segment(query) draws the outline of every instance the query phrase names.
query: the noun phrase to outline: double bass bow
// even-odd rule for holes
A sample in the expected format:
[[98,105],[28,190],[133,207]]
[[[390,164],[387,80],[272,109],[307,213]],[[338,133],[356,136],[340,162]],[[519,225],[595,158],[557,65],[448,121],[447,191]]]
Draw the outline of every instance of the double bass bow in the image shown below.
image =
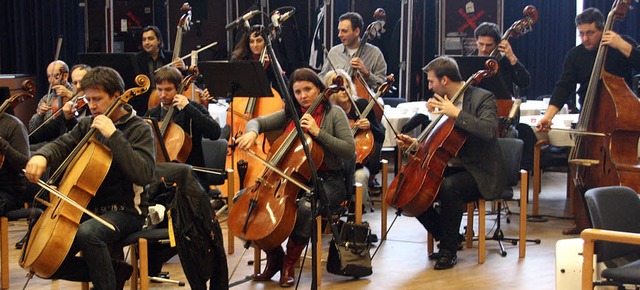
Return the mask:
[[[575,192],[576,202],[574,202],[576,228],[566,231],[581,230],[590,226],[590,222],[584,204],[583,195],[586,190],[596,187],[619,185],[627,186],[640,193],[640,174],[638,158],[638,140],[640,136],[640,126],[637,122],[640,118],[640,103],[637,97],[630,89],[623,78],[614,75],[605,71],[605,61],[609,47],[600,42],[586,93],[576,128],[575,145],[570,151],[569,158],[570,173],[575,186]],[[613,29],[614,20],[624,18],[629,8],[629,0],[616,0],[608,14],[603,33]],[[600,134],[584,134],[584,132],[598,133]]]
[[[430,207],[436,197],[443,179],[443,173],[450,159],[456,156],[466,141],[466,136],[464,132],[454,126],[456,120],[440,114],[421,133],[415,142],[403,153],[409,157],[408,165],[403,166],[402,171],[397,175],[389,186],[387,197],[385,203],[397,209],[401,209],[403,214],[407,216],[419,216]],[[479,83],[483,79],[495,75],[498,70],[498,64],[496,60],[490,58],[485,64],[487,69],[478,71],[468,79],[451,99],[452,104],[458,104],[460,100],[470,85]]]
[[[249,241],[263,250],[272,249],[281,244],[291,233],[295,224],[297,207],[296,200],[301,188],[307,191],[312,191],[305,183],[310,179],[311,173],[306,156],[301,148],[302,144],[295,129],[277,139],[273,144],[267,160],[263,160],[253,153],[247,150],[249,155],[263,162],[267,168],[253,186],[247,188],[245,192],[236,202],[229,212],[228,226],[234,235]],[[305,134],[305,138],[311,152],[311,158],[316,168],[321,165],[324,155],[323,149],[315,143],[309,135]],[[331,95],[339,87],[334,85],[328,88],[317,96],[316,100],[309,108],[307,112],[314,112],[325,96]]]
[[[112,159],[110,149],[96,140],[96,128],[91,128],[52,175],[46,183],[40,180],[38,184],[44,187],[48,191],[56,193],[48,184],[58,184],[57,191],[61,194],[52,198],[50,202],[46,203],[47,207],[31,230],[28,240],[23,249],[19,262],[20,266],[41,277],[49,277],[56,272],[68,254],[79,226],[83,213],[86,213],[112,229],[117,230],[112,225],[85,209],[100,187],[110,168]],[[128,102],[131,98],[147,91],[150,85],[149,79],[144,75],[138,75],[135,80],[140,87],[129,89],[122,95],[117,97],[103,114],[109,118],[121,104]]]

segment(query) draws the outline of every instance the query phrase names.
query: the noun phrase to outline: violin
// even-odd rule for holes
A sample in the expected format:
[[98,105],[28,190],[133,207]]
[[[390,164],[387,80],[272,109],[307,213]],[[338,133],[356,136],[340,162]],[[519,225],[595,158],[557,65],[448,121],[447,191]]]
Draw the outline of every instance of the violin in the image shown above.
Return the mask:
[[[89,211],[85,208],[99,189],[111,166],[112,157],[109,149],[95,138],[96,128],[91,128],[52,175],[47,182],[39,181],[39,185],[57,195],[46,203],[47,207],[32,229],[28,239],[24,246],[19,262],[20,266],[41,277],[47,278],[54,274],[67,256],[75,237],[83,213],[87,214],[114,230],[115,227]],[[135,80],[140,87],[130,89],[120,96],[116,98],[104,113],[108,117],[112,117],[112,115],[120,105],[127,102],[133,97],[144,93],[149,89],[150,81],[146,75],[138,75]],[[58,184],[57,190],[53,190],[48,184]]]
[[[263,161],[266,167],[261,177],[257,179],[254,185],[246,189],[245,193],[239,198],[229,212],[228,226],[234,235],[252,242],[256,246],[264,250],[273,249],[282,243],[291,233],[295,224],[297,207],[296,200],[300,189],[311,191],[305,184],[311,177],[311,173],[306,156],[303,150],[298,150],[302,145],[295,129],[287,134],[280,137],[274,142],[269,153],[267,161]],[[312,161],[316,167],[320,166],[324,157],[324,152],[313,140],[309,135],[305,134],[305,139],[309,147]],[[332,86],[321,93],[307,111],[313,113],[324,97],[336,92],[338,86]],[[261,161],[255,154],[247,151],[252,156]]]
[[[429,208],[435,199],[443,179],[443,173],[450,159],[456,156],[466,141],[466,136],[464,132],[455,127],[455,119],[449,118],[445,115],[440,115],[431,122],[418,137],[418,141],[413,144],[404,152],[409,158],[408,164],[402,167],[402,171],[395,177],[389,187],[385,203],[397,209],[401,209],[403,214],[409,216],[419,216]],[[457,105],[470,85],[479,83],[483,79],[495,75],[498,70],[498,61],[489,58],[485,64],[487,70],[480,70],[470,77],[453,97],[450,102]]]

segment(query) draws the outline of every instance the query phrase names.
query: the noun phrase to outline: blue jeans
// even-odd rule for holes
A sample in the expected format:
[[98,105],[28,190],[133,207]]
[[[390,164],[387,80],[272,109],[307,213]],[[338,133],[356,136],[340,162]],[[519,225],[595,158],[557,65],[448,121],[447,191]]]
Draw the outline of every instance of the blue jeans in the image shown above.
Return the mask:
[[[108,247],[109,244],[112,244],[137,231],[141,230],[144,222],[144,217],[133,213],[122,211],[111,211],[100,216],[108,221],[116,227],[119,231],[113,231],[94,219],[83,215],[83,220],[80,225],[71,248],[65,260],[54,274],[48,278],[55,279],[61,279],[75,281],[92,281],[95,290],[107,290],[116,289],[116,277],[114,268]],[[83,257],[77,257],[75,256],[79,251],[83,251]]]

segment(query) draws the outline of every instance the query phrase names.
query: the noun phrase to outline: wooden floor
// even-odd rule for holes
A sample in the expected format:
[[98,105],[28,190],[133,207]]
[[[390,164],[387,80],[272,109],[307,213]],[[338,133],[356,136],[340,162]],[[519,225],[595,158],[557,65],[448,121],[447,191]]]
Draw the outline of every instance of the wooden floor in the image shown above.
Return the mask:
[[[540,197],[540,213],[549,217],[549,221],[544,223],[528,223],[528,238],[540,238],[543,242],[538,245],[531,243],[527,246],[526,258],[519,260],[517,246],[506,244],[508,255],[502,258],[499,254],[497,242],[487,241],[487,259],[485,264],[477,264],[477,243],[471,248],[458,252],[458,265],[451,270],[437,271],[433,270],[434,262],[427,259],[426,246],[426,232],[414,218],[399,217],[388,235],[388,240],[381,245],[377,243],[380,249],[373,261],[373,275],[359,280],[329,274],[324,270],[322,277],[322,289],[329,289],[522,289],[555,289],[555,280],[554,271],[555,263],[554,254],[555,244],[558,239],[571,238],[576,236],[562,236],[561,230],[570,225],[565,194],[566,174],[557,172],[545,172],[543,176],[543,191]],[[237,270],[231,279],[231,283],[240,281],[252,273],[253,267],[248,264],[253,258],[252,249],[241,259],[242,245],[241,240],[235,239],[236,252],[228,257],[229,271],[241,260]],[[25,271],[19,267],[16,261],[19,251],[12,248],[10,252],[11,289],[21,289],[25,281]],[[28,289],[79,289],[79,284],[63,281],[52,281],[36,278],[30,282]],[[277,274],[271,282],[254,282],[250,281],[238,284],[232,289],[278,289]],[[380,203],[378,198],[375,212],[366,214],[363,218],[370,223],[373,233],[380,235]],[[21,238],[26,228],[24,221],[11,222],[9,237],[11,246]],[[186,282],[177,257],[164,266],[163,271],[169,271],[172,279],[180,279]],[[309,289],[311,281],[310,259],[306,260],[299,289]],[[518,231],[516,215],[510,224],[503,223],[503,229],[506,236],[516,236]],[[166,284],[152,283],[151,289],[186,289],[190,288]],[[323,235],[323,258],[326,259],[329,235]],[[493,216],[487,216],[487,230],[491,229],[494,224]],[[516,203],[510,203],[510,209],[515,214],[520,211]],[[394,210],[389,210],[389,224],[395,216]],[[227,232],[226,224],[223,222],[223,233]]]

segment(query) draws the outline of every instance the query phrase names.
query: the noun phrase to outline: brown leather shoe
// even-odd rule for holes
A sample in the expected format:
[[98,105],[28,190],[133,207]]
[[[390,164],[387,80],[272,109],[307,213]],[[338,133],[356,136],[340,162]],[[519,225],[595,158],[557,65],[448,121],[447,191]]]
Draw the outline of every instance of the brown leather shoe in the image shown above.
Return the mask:
[[283,262],[284,252],[281,246],[279,246],[269,251],[265,251],[267,255],[267,262],[264,271],[261,273],[254,275],[253,280],[258,281],[266,281],[271,279],[276,273],[280,272],[283,267]]

